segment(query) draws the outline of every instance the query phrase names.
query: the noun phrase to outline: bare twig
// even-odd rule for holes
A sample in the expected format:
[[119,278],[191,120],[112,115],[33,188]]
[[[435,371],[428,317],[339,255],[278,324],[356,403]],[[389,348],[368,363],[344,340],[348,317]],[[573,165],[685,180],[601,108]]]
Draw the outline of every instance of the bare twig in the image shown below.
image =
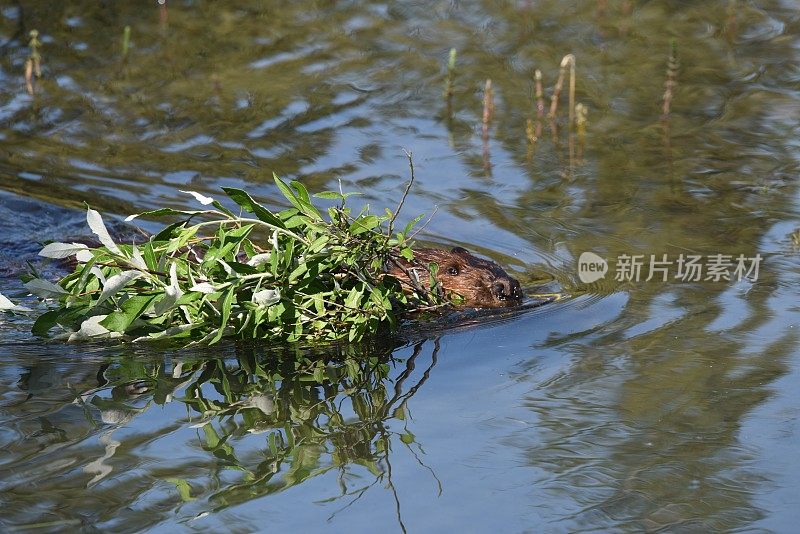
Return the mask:
[[437,212],[438,210],[438,205],[435,205],[433,211],[430,216],[423,225],[416,230],[409,236],[408,237],[409,240],[413,239],[419,233],[424,230],[431,221]]
[[403,150],[409,162],[410,172],[410,179],[399,202],[397,207],[392,215],[388,225],[388,235],[392,236],[393,226],[394,222],[403,206],[405,200],[408,195],[414,181],[415,177],[413,160],[413,156],[411,152],[403,148]]

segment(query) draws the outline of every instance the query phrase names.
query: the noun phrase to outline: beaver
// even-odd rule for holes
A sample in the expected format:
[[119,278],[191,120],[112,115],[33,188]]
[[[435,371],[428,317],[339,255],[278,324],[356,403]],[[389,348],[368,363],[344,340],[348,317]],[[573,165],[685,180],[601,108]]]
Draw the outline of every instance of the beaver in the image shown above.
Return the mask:
[[519,282],[495,262],[477,257],[463,247],[455,247],[448,251],[434,248],[420,248],[414,250],[414,260],[410,262],[400,258],[392,260],[387,267],[387,273],[398,280],[405,290],[411,291],[414,285],[427,288],[429,277],[428,265],[434,263],[438,265],[437,279],[446,295],[457,294],[463,299],[459,304],[466,307],[483,308],[495,308],[515,306],[521,304],[523,295]]

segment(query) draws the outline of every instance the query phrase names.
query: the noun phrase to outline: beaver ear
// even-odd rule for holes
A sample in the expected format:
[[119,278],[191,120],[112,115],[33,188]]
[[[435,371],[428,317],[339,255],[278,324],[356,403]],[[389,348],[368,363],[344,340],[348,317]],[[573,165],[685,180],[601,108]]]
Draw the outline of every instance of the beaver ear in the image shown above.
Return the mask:
[[461,254],[465,254],[469,255],[470,253],[468,250],[462,247],[453,247],[451,251],[452,253]]

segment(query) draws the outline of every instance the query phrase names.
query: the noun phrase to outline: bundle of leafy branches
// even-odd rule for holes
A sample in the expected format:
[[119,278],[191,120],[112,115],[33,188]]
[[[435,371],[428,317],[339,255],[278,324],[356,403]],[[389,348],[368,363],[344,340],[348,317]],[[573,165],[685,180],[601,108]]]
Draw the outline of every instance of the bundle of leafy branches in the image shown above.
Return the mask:
[[326,219],[312,203],[305,187],[297,181],[287,184],[275,175],[275,183],[292,207],[278,212],[269,211],[241,189],[223,188],[228,197],[250,216],[234,213],[214,199],[190,191],[207,209],[192,211],[163,208],[129,217],[179,216],[183,219],[167,226],[140,245],[114,242],[98,212],[88,208],[87,222],[102,245],[94,248],[78,243],[49,243],[39,254],[58,259],[76,257],[76,269],[55,284],[37,277],[27,282],[26,288],[52,305],[33,325],[34,334],[49,335],[56,327],[71,340],[119,337],[135,340],[165,338],[212,344],[224,337],[297,342],[359,341],[366,335],[395,327],[401,314],[448,305],[435,281],[435,265],[429,280],[415,285],[418,290],[405,294],[397,280],[385,273],[385,265],[394,258],[413,259],[409,234],[421,216],[396,233],[392,227],[400,208],[380,215],[369,214],[368,206],[355,216],[345,204],[351,193],[323,192],[313,196],[340,201],[328,210]]

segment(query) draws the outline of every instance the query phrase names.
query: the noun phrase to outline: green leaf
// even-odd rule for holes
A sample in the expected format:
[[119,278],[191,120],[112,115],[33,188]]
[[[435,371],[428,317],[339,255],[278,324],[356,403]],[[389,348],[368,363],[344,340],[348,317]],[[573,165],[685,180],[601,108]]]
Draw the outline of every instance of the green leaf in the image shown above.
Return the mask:
[[254,228],[254,224],[250,224],[246,225],[241,226],[243,227],[233,229],[224,234],[224,240],[226,243],[233,242],[237,243],[247,237]]
[[346,198],[346,196],[338,192],[332,191],[325,191],[319,192],[314,194],[313,197],[318,198],[336,200],[342,200]]
[[231,286],[225,294],[223,301],[221,315],[222,313],[221,323],[216,335],[209,341],[209,345],[217,343],[221,339],[230,316],[232,304],[235,298],[235,286]]
[[324,191],[313,194],[314,197],[326,199],[330,199],[345,200],[351,196],[363,196],[363,193],[357,192],[352,192],[342,193],[334,191]]
[[309,250],[312,254],[319,253],[327,245],[331,238],[327,235],[322,235],[313,241],[309,246]]
[[297,191],[299,200],[301,204],[303,212],[317,220],[321,220],[321,216],[318,210],[312,204],[307,190],[301,182],[295,180],[291,182],[291,186]]
[[237,215],[235,214],[224,206],[218,201],[214,200],[211,205],[215,207],[215,208],[228,216],[233,219],[237,218]]
[[408,235],[413,228],[424,216],[424,214],[421,214],[408,223],[405,227],[403,233],[404,235]]
[[99,323],[109,330],[124,333],[133,322],[144,313],[156,297],[161,295],[152,294],[154,295],[136,295],[129,298],[120,306],[120,310],[110,314],[103,320]]
[[314,381],[318,383],[323,383],[325,376],[325,368],[324,363],[320,362],[315,368],[313,374]]
[[60,309],[55,309],[47,312],[38,317],[34,323],[31,330],[34,336],[46,336],[51,328],[55,326],[58,322],[59,318],[64,311]]
[[78,271],[80,274],[74,285],[69,288],[73,296],[71,299],[78,298],[74,296],[83,292],[91,277],[96,281],[96,275],[92,272],[96,262],[96,257],[92,257],[87,263],[82,266],[78,266]]
[[151,241],[157,242],[160,241],[167,241],[173,238],[177,230],[185,226],[188,221],[179,221],[169,225],[164,228],[153,237]]
[[303,206],[300,200],[297,196],[287,184],[274,173],[273,174],[273,178],[278,188],[286,199],[297,209],[301,212],[303,212]]
[[298,265],[291,273],[288,279],[290,283],[296,281],[297,279],[308,271],[308,265],[304,262]]
[[158,262],[157,262],[154,251],[152,242],[150,240],[144,244],[142,253],[146,264],[149,270],[154,271],[157,269]]
[[325,312],[325,305],[323,297],[321,294],[315,294],[311,296],[316,311],[319,315],[323,315]]
[[361,298],[363,294],[363,290],[360,290],[354,286],[351,290],[345,300],[344,304],[346,307],[355,309],[359,307],[359,303]]
[[278,217],[255,201],[248,193],[240,189],[228,187],[222,187],[223,191],[237,204],[248,213],[254,213],[258,219],[273,226],[284,229],[285,227],[283,223]]
[[377,216],[371,215],[367,215],[369,216],[364,216],[357,219],[351,224],[350,229],[350,233],[353,235],[357,235],[369,231],[373,229],[380,224],[381,220]]
[[124,221],[129,222],[140,217],[160,217],[174,215],[182,215],[192,217],[198,214],[206,213],[205,211],[199,210],[180,210],[169,208],[162,208],[143,212],[133,215],[128,216]]
[[308,225],[310,221],[307,216],[303,214],[304,215],[295,215],[289,218],[285,221],[285,225],[287,229],[291,229],[299,227]]

